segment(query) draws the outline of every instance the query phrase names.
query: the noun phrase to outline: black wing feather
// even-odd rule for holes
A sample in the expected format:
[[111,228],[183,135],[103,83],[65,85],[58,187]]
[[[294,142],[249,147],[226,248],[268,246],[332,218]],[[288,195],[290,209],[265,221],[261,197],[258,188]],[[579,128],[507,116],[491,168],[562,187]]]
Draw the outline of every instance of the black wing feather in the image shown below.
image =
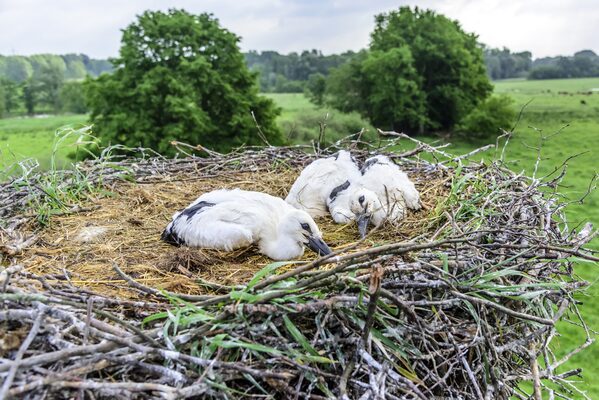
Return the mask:
[[186,244],[185,243],[184,239],[178,236],[176,232],[173,232],[174,222],[183,216],[184,216],[188,219],[193,217],[195,215],[202,212],[205,208],[214,206],[216,204],[209,202],[201,201],[185,209],[171,222],[170,227],[164,230],[161,236],[161,240],[167,243],[178,247]]

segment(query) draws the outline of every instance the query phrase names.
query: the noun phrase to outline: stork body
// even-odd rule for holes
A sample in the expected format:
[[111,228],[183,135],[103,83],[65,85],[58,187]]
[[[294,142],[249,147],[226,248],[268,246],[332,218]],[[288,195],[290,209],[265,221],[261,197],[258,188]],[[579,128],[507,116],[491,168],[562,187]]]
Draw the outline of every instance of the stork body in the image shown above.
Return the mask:
[[162,240],[173,245],[219,249],[229,251],[256,243],[260,252],[275,260],[285,260],[299,257],[304,254],[304,245],[323,255],[330,253],[330,249],[322,240],[322,235],[312,218],[305,212],[294,208],[279,198],[262,193],[236,189],[234,190],[218,190],[204,194],[182,211],[174,214],[172,220],[162,234]]
[[416,189],[414,184],[402,170],[390,159],[382,154],[366,159],[359,178],[351,182],[349,186],[335,196],[330,196],[328,204],[333,219],[339,223],[346,223],[352,220],[357,220],[359,229],[362,236],[366,234],[367,225],[371,222],[377,227],[385,221],[395,223],[406,217],[406,208],[417,210],[421,208],[419,193]]
[[305,211],[313,217],[326,216],[329,212],[327,205],[327,200],[333,190],[341,185],[346,185],[360,178],[361,174],[359,169],[348,151],[340,151],[333,156],[322,159],[315,160],[304,169],[294,183],[285,201],[295,207]]
[[[361,172],[362,177],[360,181],[363,188],[372,190],[381,200],[385,198],[387,193],[393,192],[393,197],[399,201],[402,199],[406,207],[413,210],[419,210],[421,206],[419,193],[414,184],[409,178],[406,173],[401,170],[399,166],[386,156],[382,155],[377,155],[366,160]],[[387,204],[387,208],[391,209],[391,204]]]

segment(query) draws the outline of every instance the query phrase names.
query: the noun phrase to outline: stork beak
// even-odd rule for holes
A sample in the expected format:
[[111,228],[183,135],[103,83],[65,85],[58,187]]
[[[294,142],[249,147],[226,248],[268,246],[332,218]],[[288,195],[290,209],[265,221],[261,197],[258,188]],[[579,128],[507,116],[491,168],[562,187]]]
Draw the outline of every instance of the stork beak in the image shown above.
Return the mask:
[[326,243],[320,238],[315,237],[311,235],[308,239],[307,247],[315,252],[321,256],[327,255],[331,253],[332,251]]
[[361,237],[362,239],[366,237],[367,231],[371,216],[368,214],[360,214],[357,220],[358,229]]

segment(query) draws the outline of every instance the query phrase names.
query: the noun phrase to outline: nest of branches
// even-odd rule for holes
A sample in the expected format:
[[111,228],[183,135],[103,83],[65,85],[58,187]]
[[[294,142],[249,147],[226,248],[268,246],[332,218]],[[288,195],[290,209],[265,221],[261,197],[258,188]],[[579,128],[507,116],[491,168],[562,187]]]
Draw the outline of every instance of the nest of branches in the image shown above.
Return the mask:
[[[95,398],[254,398],[473,399],[542,398],[542,392],[567,398],[584,395],[575,385],[581,371],[567,361],[593,342],[593,334],[579,314],[575,294],[587,285],[573,274],[574,261],[599,261],[584,245],[596,235],[591,229],[569,230],[563,213],[566,202],[555,189],[564,175],[559,171],[545,178],[520,176],[505,168],[500,160],[489,164],[467,162],[468,156],[454,157],[438,148],[395,134],[415,145],[399,147],[396,139],[380,148],[352,141],[354,153],[362,160],[374,151],[388,154],[403,166],[424,194],[425,211],[411,215],[402,227],[383,227],[359,241],[352,229],[324,225],[324,235],[336,240],[334,253],[323,258],[271,263],[254,253],[229,255],[162,247],[154,236],[173,210],[195,198],[203,188],[236,185],[263,189],[279,196],[305,164],[333,148],[308,152],[301,148],[245,148],[227,155],[209,152],[208,156],[167,159],[154,155],[143,158],[104,157],[77,165],[72,171],[17,178],[0,186],[0,214],[5,222],[0,234],[3,265],[0,275],[0,375],[3,381],[0,397],[57,398],[80,396]],[[145,199],[121,207],[122,219],[110,213],[101,217],[132,236],[148,254],[130,255],[136,248],[123,238],[111,251],[98,252],[119,235],[74,245],[71,240],[86,219],[99,226],[93,216],[111,209],[106,199],[135,199],[132,192]],[[580,331],[580,344],[572,349],[556,348],[559,328],[568,322]],[[179,188],[192,197],[175,199],[159,193]],[[135,206],[147,213],[147,221],[132,213]]]

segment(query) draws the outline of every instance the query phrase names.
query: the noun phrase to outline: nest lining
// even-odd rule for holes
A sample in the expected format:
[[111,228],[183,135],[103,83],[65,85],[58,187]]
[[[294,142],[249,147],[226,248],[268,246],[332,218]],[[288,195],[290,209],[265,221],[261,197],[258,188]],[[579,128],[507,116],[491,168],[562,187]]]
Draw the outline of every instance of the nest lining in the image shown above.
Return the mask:
[[[197,283],[205,281],[220,285],[233,286],[247,283],[253,275],[273,261],[258,253],[256,247],[244,248],[231,252],[170,246],[160,240],[160,234],[175,211],[182,209],[202,193],[221,188],[255,190],[284,198],[301,169],[287,166],[279,166],[266,171],[221,173],[218,177],[197,178],[190,180],[190,176],[168,177],[161,182],[155,181],[149,184],[122,183],[113,187],[111,194],[94,197],[80,206],[89,211],[54,217],[50,226],[42,231],[36,244],[23,254],[21,261],[27,271],[36,274],[68,278],[73,285],[106,295],[124,298],[136,298],[139,294],[112,269],[114,263],[138,282],[153,288],[188,294],[208,294],[210,289]],[[371,246],[412,239],[435,228],[435,209],[448,193],[448,179],[438,172],[426,174],[415,172],[411,176],[421,192],[424,211],[412,212],[398,225],[387,225],[374,233],[369,240],[355,249],[359,250]],[[325,240],[335,250],[357,243],[359,239],[355,225],[337,225],[329,218],[317,218],[317,222]],[[307,250],[301,260],[310,260],[316,258],[314,253]]]

